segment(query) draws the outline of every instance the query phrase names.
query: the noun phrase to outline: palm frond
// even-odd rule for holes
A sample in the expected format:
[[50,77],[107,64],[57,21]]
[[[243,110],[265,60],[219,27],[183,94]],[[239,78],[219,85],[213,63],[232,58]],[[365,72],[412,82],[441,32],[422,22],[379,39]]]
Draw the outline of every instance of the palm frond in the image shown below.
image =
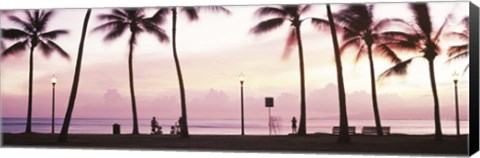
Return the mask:
[[107,34],[104,38],[104,41],[110,41],[116,39],[122,35],[123,35],[123,34],[128,28],[128,24],[124,23],[119,23],[121,24],[116,25],[114,29],[113,27]]
[[3,58],[10,55],[16,54],[22,51],[26,50],[26,49],[28,46],[28,40],[24,40],[16,43],[4,50],[1,56]]
[[55,39],[59,36],[68,34],[69,32],[66,30],[55,30],[47,32],[46,32],[39,35],[40,37],[48,39]]
[[97,16],[98,21],[99,20],[114,21],[125,21],[126,19],[127,18],[114,14],[101,14]]
[[309,5],[303,5],[301,8],[299,13],[302,14],[306,13],[311,10],[311,7],[313,6]]
[[364,55],[365,55],[367,50],[365,48],[366,46],[365,45],[361,45],[357,53],[356,54],[354,61],[354,63],[358,63],[363,56]]
[[311,18],[311,22],[317,29],[321,30],[328,29],[330,28],[329,23],[329,21],[324,19],[316,18]]
[[390,62],[395,63],[400,63],[401,61],[401,60],[392,49],[391,49],[385,44],[377,44],[375,47],[375,54],[378,54],[390,60]]
[[362,39],[359,37],[355,37],[357,38],[352,38],[343,43],[340,47],[340,53],[343,54],[344,54],[345,50],[350,47],[355,47],[359,48],[363,45],[362,43]]
[[464,41],[468,41],[469,39],[469,35],[464,33],[456,32],[448,32],[450,33],[446,33],[445,36],[449,38],[456,38]]
[[34,32],[34,30],[33,26],[21,19],[15,16],[9,16],[9,18],[8,16],[9,20],[21,26],[23,30],[30,32]]
[[287,60],[290,55],[293,49],[293,47],[297,45],[298,40],[297,38],[295,29],[293,27],[291,28],[290,28],[288,37],[287,38],[283,54],[282,55],[282,60]]
[[198,12],[196,8],[194,7],[182,7],[181,11],[183,11],[187,16],[190,21],[195,21],[199,19]]
[[456,54],[449,55],[449,57],[446,61],[446,63],[447,63],[457,60],[465,59],[469,57],[469,51],[467,50],[465,51],[456,53]]
[[279,8],[273,7],[262,7],[258,9],[257,9],[255,13],[256,16],[260,17],[267,16],[271,16],[286,17],[288,15],[287,12]]
[[447,16],[440,28],[437,32],[434,38],[433,39],[434,42],[437,43],[438,43],[440,35],[443,33],[443,30],[447,24],[447,23],[449,20],[450,19],[453,17],[453,14],[451,14],[447,15]]
[[165,21],[165,16],[169,13],[170,9],[171,8],[166,7],[158,9],[156,13],[150,18],[145,19],[148,21],[151,21],[156,24],[163,24]]
[[45,57],[50,57],[50,56],[54,49],[51,46],[46,43],[42,41],[41,40],[38,44],[38,47]]
[[461,45],[457,45],[449,47],[448,52],[448,56],[450,57],[455,55],[460,54],[464,52],[468,52],[468,44],[463,44]]
[[50,22],[51,17],[53,16],[55,12],[51,10],[41,10],[43,11],[39,11],[39,18],[37,22],[36,29],[38,32],[42,32],[45,31],[47,26],[48,22]]
[[414,57],[409,59],[398,63],[394,66],[388,69],[379,75],[378,80],[382,80],[387,77],[390,77],[396,75],[406,75],[408,67],[411,63],[416,57]]
[[2,34],[2,38],[4,38],[10,40],[15,40],[28,38],[30,35],[30,34],[22,30],[16,29],[3,29],[1,30]]
[[405,26],[410,27],[411,25],[407,22],[402,19],[396,18],[386,18],[388,19],[383,19],[377,22],[373,28],[374,31],[379,31],[383,29],[388,26],[393,26],[391,25],[395,23],[402,24],[402,26]]
[[432,26],[431,18],[430,17],[429,13],[429,9],[426,3],[410,3],[409,5],[410,9],[414,12],[414,16],[417,24],[424,34],[426,34],[428,38],[431,38]]
[[145,22],[143,23],[141,23],[145,29],[146,32],[153,33],[161,43],[162,42],[168,43],[169,39],[164,30],[153,23]]
[[112,14],[120,17],[128,17],[127,13],[125,11],[127,10],[121,9],[113,9],[112,12]]
[[67,59],[70,60],[70,57],[68,53],[64,50],[57,44],[54,42],[50,40],[48,40],[47,44],[53,49],[57,51],[62,57]]
[[206,10],[211,11],[217,13],[223,13],[229,15],[232,13],[227,9],[225,7],[219,6],[201,6],[203,7],[198,7],[199,10]]
[[111,21],[113,22],[108,22],[97,27],[92,30],[92,32],[101,31],[111,30],[115,30],[120,29],[127,25],[128,24],[122,21]]
[[261,22],[255,26],[251,29],[251,32],[255,34],[260,34],[265,33],[281,26],[285,20],[284,18],[275,18],[267,20]]

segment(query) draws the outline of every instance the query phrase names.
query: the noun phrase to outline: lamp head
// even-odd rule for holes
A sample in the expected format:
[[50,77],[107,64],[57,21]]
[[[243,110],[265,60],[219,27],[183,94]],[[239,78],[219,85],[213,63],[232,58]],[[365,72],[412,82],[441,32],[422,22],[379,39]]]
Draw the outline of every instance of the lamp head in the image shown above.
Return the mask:
[[459,74],[455,71],[452,75],[452,77],[454,82],[458,82],[459,78]]
[[245,81],[246,77],[244,73],[242,72],[239,76],[239,81],[242,83]]
[[54,86],[56,84],[57,80],[56,76],[55,75],[51,78],[51,82]]

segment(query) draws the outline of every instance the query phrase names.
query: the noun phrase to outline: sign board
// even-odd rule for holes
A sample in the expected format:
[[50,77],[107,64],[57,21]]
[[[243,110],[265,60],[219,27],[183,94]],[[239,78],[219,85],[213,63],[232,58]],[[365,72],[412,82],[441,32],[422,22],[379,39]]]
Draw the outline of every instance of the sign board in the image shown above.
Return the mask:
[[274,107],[274,98],[272,97],[266,97],[265,100],[265,107]]

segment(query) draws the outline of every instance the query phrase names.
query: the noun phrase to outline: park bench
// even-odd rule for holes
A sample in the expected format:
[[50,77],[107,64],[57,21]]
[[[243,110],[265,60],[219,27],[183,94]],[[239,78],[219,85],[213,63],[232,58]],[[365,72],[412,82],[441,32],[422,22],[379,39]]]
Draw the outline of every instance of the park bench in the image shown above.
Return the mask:
[[[377,132],[376,127],[372,126],[374,127],[370,126],[366,126],[362,128],[362,134],[369,135],[377,135]],[[389,135],[390,133],[390,127],[382,127],[383,133],[385,135]]]
[[[332,133],[335,135],[339,135],[340,133],[340,127],[336,126],[334,128],[333,126]],[[348,130],[349,135],[355,134],[356,127],[350,126],[349,125]]]

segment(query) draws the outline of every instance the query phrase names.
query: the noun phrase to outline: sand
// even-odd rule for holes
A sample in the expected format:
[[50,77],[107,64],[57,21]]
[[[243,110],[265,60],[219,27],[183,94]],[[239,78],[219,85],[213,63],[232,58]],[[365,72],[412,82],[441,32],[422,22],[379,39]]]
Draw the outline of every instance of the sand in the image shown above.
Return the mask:
[[163,135],[135,135],[125,134],[119,135],[97,134],[73,134],[69,135],[69,140],[65,143],[61,143],[57,142],[58,134],[54,135],[50,134],[15,134],[3,133],[3,145],[10,147],[34,147],[77,148],[100,149],[136,149],[159,150],[175,150],[216,151],[244,151],[267,152],[291,152],[314,153],[365,153],[398,154],[447,155],[466,155],[468,151],[468,135],[463,135],[459,137],[453,136],[445,136],[443,142],[435,142],[432,135],[402,135],[394,134],[380,137],[376,136],[358,135],[351,136],[352,142],[348,144],[342,144],[336,143],[337,136],[329,134],[317,134],[305,136],[250,136],[228,135],[191,135],[190,138],[180,138],[179,136]]

